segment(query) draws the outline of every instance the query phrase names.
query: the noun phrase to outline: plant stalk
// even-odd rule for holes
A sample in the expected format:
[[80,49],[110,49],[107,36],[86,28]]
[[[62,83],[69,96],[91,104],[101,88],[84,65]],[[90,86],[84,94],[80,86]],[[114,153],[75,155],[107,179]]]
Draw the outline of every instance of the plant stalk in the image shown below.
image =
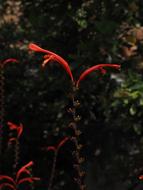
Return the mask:
[[53,161],[51,172],[51,173],[50,177],[49,182],[48,190],[51,190],[52,187],[55,174],[56,165],[57,161],[58,149],[56,151],[55,149]]
[[80,156],[80,151],[82,147],[81,143],[80,145],[79,142],[79,137],[81,133],[81,131],[77,128],[77,124],[80,120],[80,116],[78,115],[77,114],[77,106],[78,108],[80,104],[78,100],[75,100],[76,95],[77,91],[77,88],[74,86],[73,86],[71,99],[72,101],[72,108],[70,108],[70,110],[72,114],[72,118],[73,122],[68,125],[73,129],[74,133],[75,134],[71,136],[71,140],[72,140],[75,146],[75,151],[73,151],[73,154],[75,161],[74,167],[77,173],[77,178],[76,176],[75,180],[78,185],[80,190],[85,190],[84,179],[85,173],[86,172],[82,171],[81,166],[84,161],[84,158]]
[[[3,132],[4,118],[5,111],[4,106],[4,78],[5,80],[4,75],[4,70],[2,65],[0,63],[0,160],[2,157],[2,148],[3,136]],[[0,171],[1,169],[1,159],[0,161]]]

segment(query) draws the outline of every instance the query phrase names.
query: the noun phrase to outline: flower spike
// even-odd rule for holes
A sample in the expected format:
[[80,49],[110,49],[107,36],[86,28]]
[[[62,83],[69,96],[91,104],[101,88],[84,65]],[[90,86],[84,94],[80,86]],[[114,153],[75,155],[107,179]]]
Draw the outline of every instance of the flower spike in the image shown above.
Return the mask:
[[100,65],[96,65],[91,67],[83,72],[80,76],[76,84],[77,89],[78,88],[81,81],[88,75],[92,72],[98,70],[100,70],[102,74],[105,74],[106,73],[106,69],[105,71],[104,67],[110,67],[116,69],[120,70],[118,69],[120,69],[120,65],[116,64],[98,64]]
[[68,63],[60,56],[48,50],[46,50],[42,48],[35,44],[31,43],[29,45],[29,49],[35,51],[35,52],[39,52],[46,53],[46,55],[44,57],[44,61],[42,65],[43,67],[52,60],[58,62],[61,66],[62,64],[62,66],[66,71],[69,75],[73,83],[74,81],[73,76],[70,68]]

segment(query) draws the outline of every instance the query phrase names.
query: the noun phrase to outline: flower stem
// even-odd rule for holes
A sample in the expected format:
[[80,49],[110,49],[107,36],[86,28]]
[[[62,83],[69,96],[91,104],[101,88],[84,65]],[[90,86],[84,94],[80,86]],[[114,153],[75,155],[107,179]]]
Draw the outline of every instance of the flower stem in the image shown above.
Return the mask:
[[15,153],[14,158],[14,163],[13,166],[14,174],[15,176],[16,172],[19,160],[19,152],[20,154],[19,142],[17,138],[16,143],[14,149],[14,155]]
[[[3,132],[4,118],[4,112],[5,114],[4,105],[4,70],[2,66],[0,64],[0,158],[2,158],[2,148],[3,136]],[[0,166],[0,171],[1,169],[1,165]],[[1,160],[0,162],[1,163]]]
[[51,172],[51,173],[50,177],[49,182],[48,190],[51,190],[54,178],[56,166],[57,161],[58,149],[56,151],[55,149],[53,161]]
[[82,171],[81,166],[84,161],[84,158],[80,156],[80,151],[82,147],[81,143],[80,145],[79,142],[79,137],[81,133],[81,131],[77,128],[77,124],[80,120],[80,116],[78,115],[77,114],[77,108],[78,108],[80,104],[78,100],[75,100],[75,99],[77,92],[78,89],[74,86],[73,86],[71,98],[72,102],[72,108],[69,109],[72,115],[72,120],[74,121],[70,123],[69,126],[69,127],[73,129],[74,133],[71,137],[72,142],[74,143],[75,149],[72,154],[73,154],[74,158],[74,164],[73,164],[75,171],[76,169],[77,177],[76,176],[75,180],[78,185],[80,190],[85,190],[84,180],[85,174],[85,173],[86,172]]

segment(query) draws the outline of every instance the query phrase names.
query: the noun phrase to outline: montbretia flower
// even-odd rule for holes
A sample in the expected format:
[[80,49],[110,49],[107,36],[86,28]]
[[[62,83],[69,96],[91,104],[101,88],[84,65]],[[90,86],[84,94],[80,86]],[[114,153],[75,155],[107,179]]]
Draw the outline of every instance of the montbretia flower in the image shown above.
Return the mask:
[[66,71],[70,77],[73,83],[75,84],[76,88],[79,88],[79,85],[82,80],[88,75],[92,72],[97,70],[101,71],[102,74],[105,74],[106,72],[105,68],[110,67],[111,67],[118,70],[120,69],[120,65],[116,64],[100,64],[93,66],[86,70],[82,73],[77,81],[74,80],[71,70],[68,63],[61,57],[58,55],[48,50],[46,50],[36,45],[37,44],[30,43],[29,45],[29,49],[34,51],[37,52],[41,52],[47,54],[44,56],[44,60],[42,65],[43,67],[52,60],[55,61],[56,61],[63,66]]
[[18,63],[18,60],[13,58],[10,58],[3,61],[0,61],[0,68],[3,68],[6,64],[11,63],[15,63],[13,62]]
[[[9,189],[18,190],[19,185],[20,185],[26,182],[33,183],[35,181],[39,180],[41,179],[37,177],[33,177],[29,176],[31,175],[30,169],[29,171],[29,167],[33,166],[34,162],[33,164],[33,161],[31,161],[19,169],[14,179],[12,177],[4,175],[0,175],[0,189],[2,189],[4,187],[8,187]],[[25,177],[21,177],[22,175],[23,174],[29,175]]]
[[7,124],[10,130],[12,131],[16,131],[16,137],[13,137],[9,139],[8,144],[12,142],[13,141],[17,141],[20,137],[23,131],[23,126],[20,122],[20,125],[17,125],[11,122],[7,122]]

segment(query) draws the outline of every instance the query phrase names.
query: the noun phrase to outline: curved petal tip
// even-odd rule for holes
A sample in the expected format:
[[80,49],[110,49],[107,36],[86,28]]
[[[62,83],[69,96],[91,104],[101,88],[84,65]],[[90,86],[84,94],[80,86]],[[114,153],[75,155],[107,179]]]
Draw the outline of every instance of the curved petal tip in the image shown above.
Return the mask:
[[28,49],[32,50],[32,51],[46,53],[51,53],[49,51],[44,49],[33,43],[31,43],[28,45]]

